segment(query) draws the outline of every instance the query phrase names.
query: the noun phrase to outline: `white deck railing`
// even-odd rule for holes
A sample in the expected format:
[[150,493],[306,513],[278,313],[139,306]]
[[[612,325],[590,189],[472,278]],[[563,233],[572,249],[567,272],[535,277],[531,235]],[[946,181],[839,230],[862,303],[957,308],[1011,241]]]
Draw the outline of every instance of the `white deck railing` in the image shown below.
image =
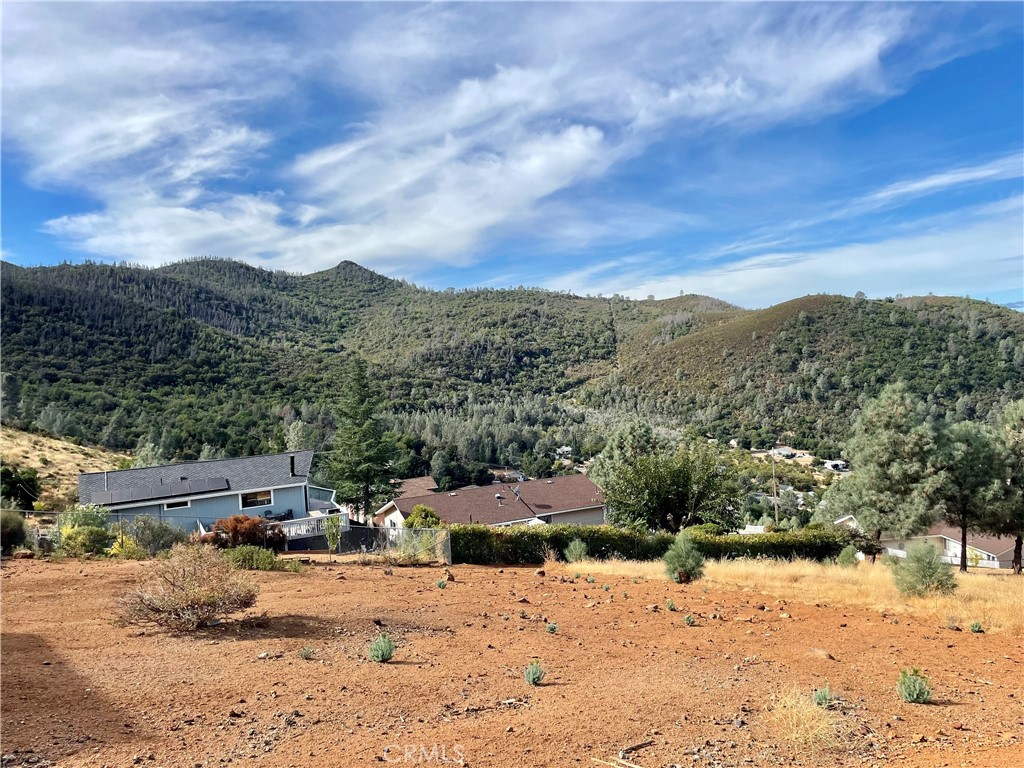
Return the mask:
[[326,525],[328,520],[337,520],[339,524],[339,531],[349,531],[349,517],[347,513],[339,513],[331,515],[315,516],[277,522],[281,529],[289,540],[322,536],[326,535]]

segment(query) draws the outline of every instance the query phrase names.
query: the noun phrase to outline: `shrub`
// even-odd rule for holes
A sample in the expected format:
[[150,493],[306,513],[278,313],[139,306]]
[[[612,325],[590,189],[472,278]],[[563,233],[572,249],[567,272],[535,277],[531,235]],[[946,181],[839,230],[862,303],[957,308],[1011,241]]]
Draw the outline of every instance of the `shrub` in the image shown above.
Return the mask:
[[314,658],[315,652],[313,648],[307,646],[298,651],[298,656],[302,659],[308,661],[312,660]]
[[812,694],[812,701],[817,706],[825,708],[832,708],[836,705],[837,700],[832,693],[828,684],[823,687],[815,689]]
[[106,528],[108,524],[108,513],[105,508],[94,504],[76,504],[71,506],[59,516],[59,529],[81,527],[99,527]]
[[291,559],[279,562],[283,570],[297,574],[302,572],[303,568],[302,563],[298,560]]
[[421,529],[434,528],[438,528],[442,526],[442,522],[434,509],[422,504],[418,504],[413,507],[409,517],[405,520],[403,524],[405,528]]
[[436,584],[437,588],[442,590],[447,588],[447,583],[448,583],[446,579],[441,579],[436,582]]
[[588,575],[586,578],[586,582],[591,584],[595,583],[595,579],[592,575]]
[[373,661],[379,663],[386,663],[392,659],[396,646],[389,634],[385,632],[380,634],[370,645],[368,651],[368,657]]
[[971,623],[969,629],[971,633],[980,634],[985,632],[981,623],[977,621]]
[[236,515],[225,519],[217,520],[211,528],[218,546],[235,547],[250,545],[262,547],[282,552],[286,543],[286,537],[280,526],[262,518],[243,515]]
[[539,662],[533,659],[525,669],[524,674],[524,678],[529,685],[534,686],[539,686],[543,680],[546,674]]
[[546,629],[548,633],[553,634],[557,633],[558,629],[557,623],[547,623]]
[[3,510],[0,514],[0,545],[4,554],[9,554],[14,548],[22,546],[26,541],[28,533],[25,519],[20,512],[12,510]]
[[225,551],[225,556],[234,566],[243,570],[268,571],[274,570],[277,565],[277,558],[273,551],[255,545],[243,545]]
[[141,583],[119,599],[120,621],[125,624],[154,625],[177,632],[190,632],[209,625],[232,614],[251,607],[255,604],[258,588],[221,553],[212,547],[177,544],[171,549],[168,557],[157,560]]
[[704,559],[689,533],[681,532],[664,557],[665,569],[668,576],[678,583],[687,583],[700,579],[703,575]]
[[893,559],[888,562],[892,568],[896,587],[902,594],[910,596],[924,596],[930,593],[945,594],[953,593],[957,585],[949,565],[942,561],[938,550],[929,543],[920,543],[909,548],[905,559]]
[[97,554],[102,553],[112,544],[112,536],[110,531],[105,527],[90,525],[72,527],[61,527],[61,549],[65,555],[76,557],[88,554]]
[[571,541],[564,551],[564,555],[567,562],[573,563],[582,561],[587,558],[588,550],[586,543],[577,538]]
[[159,552],[170,549],[174,544],[182,543],[187,539],[184,531],[166,522],[147,515],[141,515],[136,517],[127,525],[127,529],[138,545],[151,556],[156,556]]
[[837,557],[836,561],[839,566],[849,568],[856,567],[858,563],[857,550],[853,545],[848,545],[842,549]]
[[794,690],[774,699],[768,717],[773,732],[804,748],[829,751],[842,748],[847,739],[841,730],[841,725],[836,714],[827,707],[819,706],[813,698]]
[[668,599],[666,603],[666,609],[670,612],[675,612],[678,608],[672,599]]
[[723,527],[715,523],[703,523],[697,525],[691,526],[685,529],[688,533],[699,533],[711,536],[718,536],[723,535],[727,532]]
[[687,626],[691,626],[691,627],[696,625],[696,620],[692,614],[686,614],[684,617],[684,622]]
[[133,537],[123,532],[114,531],[113,534],[113,542],[110,547],[109,555],[123,559],[136,560],[143,560],[149,558],[149,553],[139,545]]
[[603,584],[602,587],[603,590],[607,592],[611,589],[610,585],[606,584]]
[[897,683],[897,689],[902,699],[908,703],[921,704],[926,704],[930,702],[932,697],[932,691],[928,678],[920,674],[920,670],[916,667],[909,670],[904,669],[900,673]]

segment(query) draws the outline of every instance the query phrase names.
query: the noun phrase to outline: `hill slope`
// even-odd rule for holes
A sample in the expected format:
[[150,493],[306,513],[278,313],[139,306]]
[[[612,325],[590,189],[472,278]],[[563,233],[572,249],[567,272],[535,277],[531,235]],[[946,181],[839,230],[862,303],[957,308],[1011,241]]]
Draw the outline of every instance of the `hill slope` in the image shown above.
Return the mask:
[[[1024,315],[983,302],[935,297],[881,302],[815,295],[751,312],[708,297],[682,296],[662,301],[588,298],[537,290],[429,291],[381,276],[349,262],[311,276],[274,273],[229,261],[203,258],[156,269],[90,264],[26,269],[3,263],[4,421],[91,440],[118,449],[131,448],[141,438],[162,446],[166,455],[194,458],[205,445],[237,455],[282,447],[285,425],[296,413],[311,419],[336,402],[343,363],[353,351],[367,358],[402,427],[435,447],[442,445],[473,459],[497,461],[498,450],[529,451],[548,427],[581,418],[560,408],[574,404],[604,414],[603,423],[637,413],[727,436],[758,440],[786,432],[803,445],[835,450],[860,402],[900,377],[938,410],[964,417],[983,417],[996,403],[1024,395]],[[485,421],[521,421],[532,430],[509,437],[493,428],[483,442],[467,435]],[[551,439],[584,441],[604,428],[585,425]],[[448,419],[464,422],[463,438],[442,437]],[[502,403],[500,411],[479,412],[483,403]]]

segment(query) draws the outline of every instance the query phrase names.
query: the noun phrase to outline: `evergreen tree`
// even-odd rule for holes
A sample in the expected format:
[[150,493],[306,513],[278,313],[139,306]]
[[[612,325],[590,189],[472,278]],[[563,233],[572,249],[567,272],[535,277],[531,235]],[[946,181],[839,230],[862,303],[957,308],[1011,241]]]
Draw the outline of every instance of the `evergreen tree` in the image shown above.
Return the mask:
[[984,531],[1000,536],[1014,537],[1014,547],[1012,566],[1015,574],[1022,575],[1022,550],[1024,546],[1024,400],[1017,400],[1009,404],[1001,413],[997,423],[996,436],[1002,460],[1003,479],[998,496],[989,507],[982,525]]
[[389,496],[394,473],[391,464],[396,454],[394,436],[386,431],[380,415],[381,399],[370,382],[366,363],[361,358],[353,357],[347,367],[343,390],[335,419],[337,427],[332,448],[327,454],[327,477],[342,501],[353,504],[365,519],[371,514],[375,503]]
[[878,540],[884,530],[898,537],[909,536],[931,525],[937,514],[932,495],[940,482],[939,430],[928,418],[923,404],[908,391],[905,385],[898,383],[884,388],[878,398],[868,402],[857,419],[845,452],[854,470],[853,475],[832,485],[825,494],[828,516],[833,520],[848,514],[853,515],[862,529]]
[[935,496],[945,522],[959,529],[961,542],[960,571],[967,572],[967,532],[982,528],[991,502],[998,496],[1005,483],[1002,458],[995,440],[982,424],[975,422],[960,422],[949,426],[942,431],[941,481],[935,489]]

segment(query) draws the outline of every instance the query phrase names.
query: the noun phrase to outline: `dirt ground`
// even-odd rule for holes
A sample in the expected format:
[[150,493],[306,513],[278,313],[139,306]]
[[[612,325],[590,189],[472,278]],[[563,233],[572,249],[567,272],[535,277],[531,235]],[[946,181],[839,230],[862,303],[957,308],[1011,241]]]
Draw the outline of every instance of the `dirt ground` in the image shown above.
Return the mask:
[[[455,581],[439,590],[440,568],[310,567],[303,573],[258,573],[260,620],[228,623],[193,638],[113,626],[112,601],[145,569],[145,563],[10,561],[2,568],[2,748],[4,766],[358,766],[463,764],[471,766],[590,766],[613,763],[624,747],[651,742],[625,755],[636,766],[855,765],[958,766],[1018,766],[1024,750],[1024,641],[1003,635],[951,631],[943,626],[861,610],[778,601],[746,592],[707,591],[701,586],[598,575],[596,583],[534,574],[534,568],[453,567]],[[773,717],[772,702],[793,687],[807,693],[826,682],[844,701],[838,719],[847,737],[841,749],[824,753],[789,742]],[[919,666],[931,679],[938,701],[928,706],[903,704],[893,688],[900,668]],[[366,660],[366,648],[381,626],[399,641],[394,662],[384,665]],[[523,667],[536,656],[548,674],[541,687],[529,687],[523,679]],[[311,661],[299,657],[302,648],[314,649]],[[697,626],[685,626],[687,612],[697,618]],[[664,609],[670,597],[678,611]]]

